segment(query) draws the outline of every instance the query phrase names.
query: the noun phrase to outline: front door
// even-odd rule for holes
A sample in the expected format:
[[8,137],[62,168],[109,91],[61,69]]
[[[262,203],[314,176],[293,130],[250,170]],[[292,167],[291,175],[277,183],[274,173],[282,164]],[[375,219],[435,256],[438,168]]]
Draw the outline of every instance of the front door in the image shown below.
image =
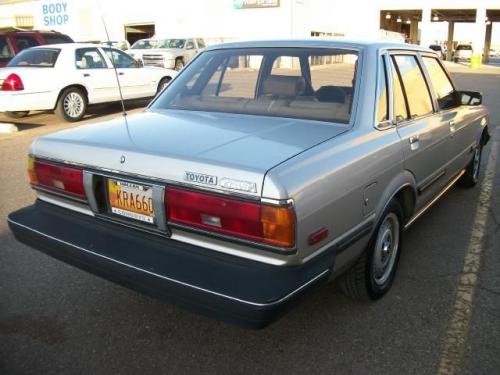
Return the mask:
[[425,203],[431,198],[442,188],[446,181],[446,165],[450,155],[449,148],[449,127],[444,125],[434,114],[433,102],[419,62],[415,54],[399,52],[391,55],[391,68],[394,104],[394,117],[397,122],[397,130],[401,139],[405,162],[405,168],[413,174],[416,180],[421,204]]

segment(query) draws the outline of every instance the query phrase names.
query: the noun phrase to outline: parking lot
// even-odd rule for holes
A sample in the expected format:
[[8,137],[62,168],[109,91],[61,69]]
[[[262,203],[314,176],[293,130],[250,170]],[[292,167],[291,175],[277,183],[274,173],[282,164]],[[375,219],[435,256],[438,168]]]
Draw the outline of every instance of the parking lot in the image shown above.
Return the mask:
[[[398,274],[392,289],[386,297],[372,304],[357,303],[339,292],[334,284],[323,286],[280,320],[264,330],[251,331],[199,316],[126,289],[69,266],[16,242],[7,227],[6,216],[14,210],[32,203],[35,195],[29,188],[26,175],[26,150],[35,137],[74,126],[60,121],[51,113],[37,113],[14,123],[20,128],[18,133],[0,135],[0,347],[0,374],[249,374],[423,374],[452,373],[461,369],[467,374],[499,374],[500,370],[500,180],[498,157],[500,153],[500,66],[490,65],[472,71],[468,66],[450,63],[449,67],[460,89],[481,91],[491,112],[490,127],[492,138],[483,156],[481,183],[473,189],[454,188],[407,232]],[[92,108],[89,114],[80,125],[85,126],[120,115],[121,107],[117,104]],[[130,113],[140,111],[148,101],[127,103]],[[479,267],[478,273],[468,267],[470,259]],[[1,116],[0,121],[11,121]],[[466,282],[477,278],[477,283]]]

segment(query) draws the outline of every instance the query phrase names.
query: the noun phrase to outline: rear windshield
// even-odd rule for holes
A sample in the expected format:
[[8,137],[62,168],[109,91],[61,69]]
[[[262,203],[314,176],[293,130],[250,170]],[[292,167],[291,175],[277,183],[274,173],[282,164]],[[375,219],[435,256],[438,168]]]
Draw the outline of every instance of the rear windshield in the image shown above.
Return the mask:
[[34,49],[30,49],[24,50],[20,53],[15,56],[7,65],[9,67],[53,67],[57,60],[60,50],[58,49],[53,49],[38,48]]
[[140,41],[136,41],[131,47],[131,49],[151,49],[156,47],[157,43],[157,41],[153,40],[138,40]]
[[46,44],[54,44],[71,43],[74,41],[69,37],[63,34],[43,34],[43,40],[44,38]]
[[0,36],[0,59],[4,59],[6,58],[8,59],[13,57],[14,55],[13,51],[12,50],[7,41],[7,38],[4,36]]
[[308,48],[253,48],[251,49],[231,49],[215,50],[204,52],[184,70],[152,105],[152,109],[171,109],[216,112],[222,112],[296,118],[349,124],[351,112],[358,56],[357,51],[342,49]]
[[460,45],[455,49],[460,50],[472,50],[472,47],[469,45]]

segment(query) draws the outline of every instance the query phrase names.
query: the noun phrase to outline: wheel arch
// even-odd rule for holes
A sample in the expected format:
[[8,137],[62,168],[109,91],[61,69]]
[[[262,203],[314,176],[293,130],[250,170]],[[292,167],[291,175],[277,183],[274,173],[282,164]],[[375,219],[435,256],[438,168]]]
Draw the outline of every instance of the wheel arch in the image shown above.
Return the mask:
[[61,97],[62,93],[66,90],[70,88],[76,88],[81,89],[84,93],[88,104],[89,100],[89,94],[87,89],[84,85],[80,84],[70,84],[60,89],[59,94],[58,92],[57,98],[54,105],[53,109],[55,109]]

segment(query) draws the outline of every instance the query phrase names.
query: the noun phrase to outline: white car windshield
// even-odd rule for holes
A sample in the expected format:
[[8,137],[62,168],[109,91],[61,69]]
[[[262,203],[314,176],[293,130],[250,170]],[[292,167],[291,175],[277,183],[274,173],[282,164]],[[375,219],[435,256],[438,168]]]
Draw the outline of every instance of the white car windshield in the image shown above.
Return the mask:
[[60,52],[60,49],[53,49],[38,48],[34,49],[28,49],[24,50],[15,56],[7,65],[9,67],[54,67]]
[[168,109],[232,113],[297,118],[342,123],[349,123],[350,119],[356,75],[358,56],[356,51],[344,49],[306,48],[248,48],[244,49],[224,49],[204,52],[197,58],[182,72],[153,104],[152,109]]
[[155,40],[138,40],[132,45],[131,49],[149,49],[156,48],[157,44],[157,41]]
[[184,48],[184,47],[186,40],[184,39],[167,39],[163,40],[160,40],[158,44],[157,48]]

